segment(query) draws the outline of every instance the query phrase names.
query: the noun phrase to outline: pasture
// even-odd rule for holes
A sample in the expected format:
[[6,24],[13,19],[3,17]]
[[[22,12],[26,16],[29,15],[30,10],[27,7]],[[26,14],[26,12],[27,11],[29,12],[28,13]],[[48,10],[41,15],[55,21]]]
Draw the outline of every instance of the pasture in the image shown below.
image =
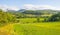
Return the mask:
[[22,24],[18,23],[7,25],[4,27],[0,28],[3,34],[5,32],[6,34],[6,32],[10,34],[11,35],[60,35],[60,22],[43,22],[39,23],[34,23]]
[[55,23],[56,24],[52,23],[39,23],[41,24],[37,23],[36,24],[30,23],[32,24],[15,24],[14,26],[14,30],[17,34],[18,32],[18,35],[60,35],[60,24],[58,23],[59,24]]

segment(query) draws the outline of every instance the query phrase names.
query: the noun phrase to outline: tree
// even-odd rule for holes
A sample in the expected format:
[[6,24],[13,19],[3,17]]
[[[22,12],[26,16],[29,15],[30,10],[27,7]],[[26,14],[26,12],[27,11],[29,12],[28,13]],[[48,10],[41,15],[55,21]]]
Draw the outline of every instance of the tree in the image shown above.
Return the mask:
[[37,22],[40,22],[40,18],[37,18]]
[[52,15],[48,20],[45,20],[51,22],[57,21],[60,21],[60,13]]
[[7,12],[5,12],[2,10],[0,10],[0,24],[5,24],[13,22],[16,22],[16,17],[13,15]]

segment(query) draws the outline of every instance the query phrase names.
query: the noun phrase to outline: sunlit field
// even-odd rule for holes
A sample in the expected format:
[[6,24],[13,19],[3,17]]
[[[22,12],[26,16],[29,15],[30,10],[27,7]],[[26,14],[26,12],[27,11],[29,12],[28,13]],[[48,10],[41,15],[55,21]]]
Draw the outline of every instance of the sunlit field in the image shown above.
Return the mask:
[[60,22],[42,22],[38,23],[34,23],[22,24],[21,23],[9,24],[0,28],[0,33],[1,31],[0,35],[6,35],[4,34],[9,35],[60,35]]
[[18,32],[18,35],[60,35],[60,27],[59,26],[60,24],[15,24],[14,26],[14,30],[17,34]]

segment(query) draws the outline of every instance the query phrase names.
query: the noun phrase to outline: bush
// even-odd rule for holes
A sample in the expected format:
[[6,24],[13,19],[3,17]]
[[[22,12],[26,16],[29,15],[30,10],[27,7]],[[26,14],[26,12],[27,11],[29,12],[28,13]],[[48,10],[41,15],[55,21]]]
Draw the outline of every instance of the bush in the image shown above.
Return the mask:
[[38,16],[37,21],[38,22],[40,22],[40,18]]

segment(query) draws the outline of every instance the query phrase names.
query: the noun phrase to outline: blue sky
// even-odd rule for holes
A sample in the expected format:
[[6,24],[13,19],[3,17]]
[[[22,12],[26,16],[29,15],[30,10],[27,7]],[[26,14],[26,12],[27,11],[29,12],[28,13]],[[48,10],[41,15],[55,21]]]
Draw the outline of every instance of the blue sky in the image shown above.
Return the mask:
[[[9,6],[19,8],[20,8],[20,9],[25,7],[23,6],[27,7],[33,7],[37,6],[38,8],[38,6],[43,7],[41,6],[45,7],[44,6],[48,7],[46,6],[55,7],[58,9],[60,8],[60,0],[0,0],[0,6],[6,6],[11,7]],[[29,5],[30,5],[31,6],[29,6]],[[31,9],[32,8],[30,8],[30,9]]]

